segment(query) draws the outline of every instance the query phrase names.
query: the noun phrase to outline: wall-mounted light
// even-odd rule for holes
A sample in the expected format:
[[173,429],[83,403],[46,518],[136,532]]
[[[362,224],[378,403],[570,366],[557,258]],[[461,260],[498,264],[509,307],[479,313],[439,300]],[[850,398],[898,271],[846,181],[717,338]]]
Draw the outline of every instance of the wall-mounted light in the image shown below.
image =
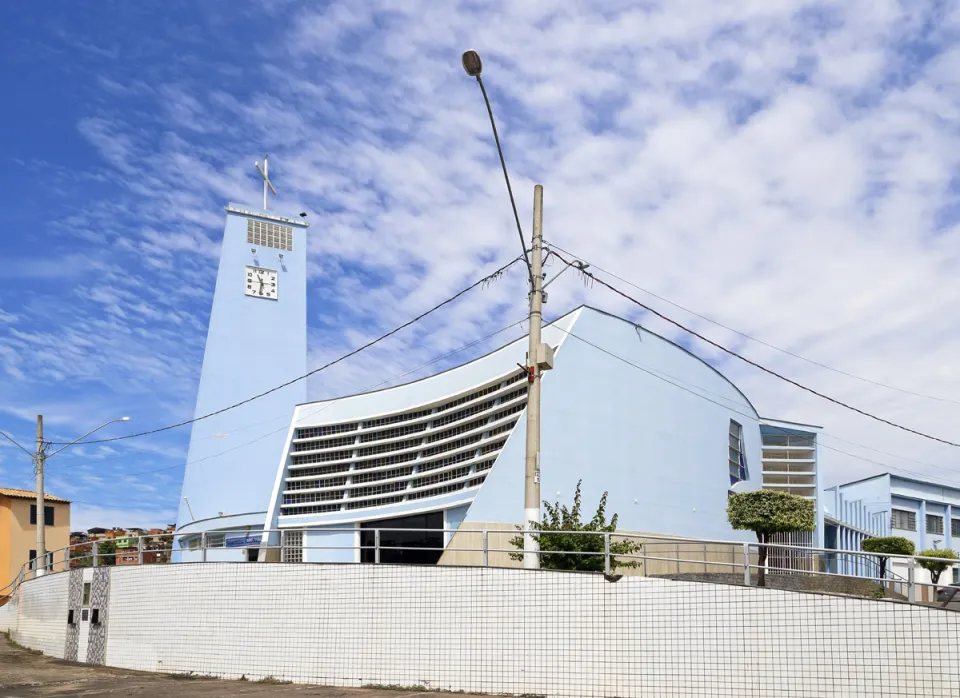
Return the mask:
[[256,248],[251,248],[251,253],[255,255],[257,252]]
[[279,259],[281,259],[281,261],[284,257],[283,253],[279,253]]

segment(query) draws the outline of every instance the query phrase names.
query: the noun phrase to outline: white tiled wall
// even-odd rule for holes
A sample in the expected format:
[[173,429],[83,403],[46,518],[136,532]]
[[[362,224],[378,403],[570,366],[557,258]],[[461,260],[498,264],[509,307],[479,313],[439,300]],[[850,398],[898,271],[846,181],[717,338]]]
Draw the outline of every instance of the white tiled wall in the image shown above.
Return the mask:
[[6,604],[0,608],[0,632],[7,632],[16,628],[17,623],[18,605],[15,597]]
[[[598,575],[481,568],[220,563],[112,568],[106,658],[110,666],[258,679],[269,676],[292,681],[352,686],[387,684],[474,692],[608,697],[675,696],[787,696],[813,698],[860,696],[955,696],[960,694],[960,615],[937,609],[868,600],[632,577],[611,584]],[[67,594],[29,582],[21,590],[20,604],[50,603],[52,594]],[[62,641],[63,617],[50,615]]]
[[68,591],[69,576],[63,572],[44,576],[26,583],[21,586],[17,594],[18,616],[16,627],[11,634],[15,641],[29,648],[40,650],[45,654],[59,658],[63,658],[66,632]]

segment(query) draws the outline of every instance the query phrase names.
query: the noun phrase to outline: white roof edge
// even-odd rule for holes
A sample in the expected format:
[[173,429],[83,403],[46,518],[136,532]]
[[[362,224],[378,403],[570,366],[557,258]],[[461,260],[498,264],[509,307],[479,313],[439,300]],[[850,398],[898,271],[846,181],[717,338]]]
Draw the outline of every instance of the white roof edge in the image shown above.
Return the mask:
[[760,421],[761,425],[779,426],[780,427],[792,429],[799,428],[818,431],[823,430],[822,426],[776,419],[761,416]]

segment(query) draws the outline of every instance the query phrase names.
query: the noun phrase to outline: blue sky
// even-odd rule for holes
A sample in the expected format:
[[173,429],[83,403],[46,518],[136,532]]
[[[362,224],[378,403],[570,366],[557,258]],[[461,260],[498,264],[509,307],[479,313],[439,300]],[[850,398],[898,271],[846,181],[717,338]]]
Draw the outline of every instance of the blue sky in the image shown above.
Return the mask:
[[[122,414],[133,418],[104,435],[156,427],[191,417],[226,201],[259,201],[253,162],[269,151],[281,209],[310,212],[310,367],[317,366],[406,320],[516,254],[517,244],[479,92],[458,66],[465,47],[481,51],[526,227],[534,181],[546,185],[545,236],[597,265],[724,324],[829,366],[941,400],[914,396],[837,374],[750,341],[668,305],[658,305],[706,334],[821,390],[914,427],[955,439],[960,400],[957,164],[960,159],[960,18],[956,2],[604,3],[602,11],[577,2],[274,2],[24,4],[9,12],[0,32],[0,84],[8,107],[0,118],[0,184],[6,211],[5,274],[0,279],[0,428],[29,444],[37,412],[45,414],[49,438],[60,440]],[[74,500],[75,526],[163,524],[174,517],[188,434],[179,429],[156,437],[66,451],[48,464],[48,490]],[[431,372],[518,335],[520,327],[437,360],[524,317],[523,275],[513,274],[418,327],[310,382],[311,398],[327,397]],[[825,425],[829,484],[887,468],[960,480],[957,453],[837,410],[685,339],[738,383],[764,414]],[[642,320],[649,328],[679,340],[674,329],[639,315],[610,293],[584,287],[571,276],[551,287],[550,315],[584,302]],[[32,469],[14,448],[0,444],[0,484],[29,487]]]

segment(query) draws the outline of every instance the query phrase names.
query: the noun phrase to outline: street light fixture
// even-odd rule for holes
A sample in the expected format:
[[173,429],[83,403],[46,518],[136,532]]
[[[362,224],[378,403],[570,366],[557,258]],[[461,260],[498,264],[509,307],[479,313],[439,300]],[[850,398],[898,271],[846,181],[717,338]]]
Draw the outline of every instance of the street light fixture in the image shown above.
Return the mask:
[[462,65],[466,73],[471,77],[479,78],[482,71],[482,61],[478,53],[474,50],[468,50],[462,54]]
[[30,456],[34,464],[36,475],[36,519],[37,535],[36,564],[36,575],[40,576],[46,572],[45,519],[44,467],[47,460],[70,446],[76,445],[88,436],[113,423],[130,421],[130,417],[126,416],[108,421],[48,454],[46,450],[47,444],[43,435],[43,415],[37,415],[37,431],[36,452],[32,453],[7,434],[0,430],[0,434]]

